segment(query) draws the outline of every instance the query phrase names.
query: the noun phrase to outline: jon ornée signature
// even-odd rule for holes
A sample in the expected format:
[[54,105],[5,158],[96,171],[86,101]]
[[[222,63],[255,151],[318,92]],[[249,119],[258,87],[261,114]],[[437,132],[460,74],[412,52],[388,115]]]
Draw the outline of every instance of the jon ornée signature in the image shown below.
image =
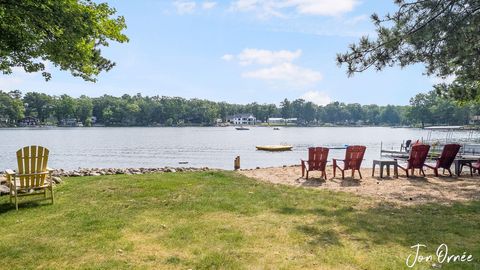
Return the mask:
[[413,268],[418,261],[418,263],[427,262],[431,262],[435,261],[441,264],[445,263],[462,262],[467,263],[473,261],[473,254],[467,254],[467,252],[463,252],[463,254],[448,254],[448,245],[444,244],[439,245],[434,255],[422,255],[419,250],[427,246],[419,243],[410,247],[414,249],[414,253],[409,255],[406,260],[406,264],[409,268]]

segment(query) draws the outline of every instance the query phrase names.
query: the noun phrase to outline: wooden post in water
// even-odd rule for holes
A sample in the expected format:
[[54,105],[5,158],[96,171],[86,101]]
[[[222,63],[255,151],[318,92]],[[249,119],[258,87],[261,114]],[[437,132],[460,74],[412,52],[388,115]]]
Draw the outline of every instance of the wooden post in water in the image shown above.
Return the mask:
[[380,152],[380,160],[382,158],[383,154],[383,143],[381,140],[381,142],[380,149],[381,147]]
[[239,170],[240,168],[240,156],[237,156],[234,161],[234,170]]

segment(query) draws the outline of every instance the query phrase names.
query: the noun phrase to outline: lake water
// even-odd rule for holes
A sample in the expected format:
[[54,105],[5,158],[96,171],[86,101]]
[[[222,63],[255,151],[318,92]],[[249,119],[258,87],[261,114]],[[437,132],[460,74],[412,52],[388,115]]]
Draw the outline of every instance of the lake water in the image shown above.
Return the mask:
[[[50,157],[49,166],[53,168],[75,169],[80,167],[91,168],[161,167],[165,166],[186,167],[204,167],[232,169],[234,157],[241,156],[241,168],[249,168],[298,164],[301,158],[307,158],[307,148],[313,146],[339,147],[358,144],[367,146],[364,163],[365,167],[371,166],[371,160],[379,157],[381,142],[385,148],[398,150],[402,141],[409,139],[416,140],[429,135],[429,131],[418,129],[375,127],[347,127],[281,128],[277,131],[270,127],[253,127],[245,131],[238,131],[233,127],[187,127],[183,128],[32,128],[0,129],[0,151],[1,155],[0,170],[7,168],[16,168],[16,160],[15,153],[20,147],[33,144],[45,146],[50,149]],[[286,144],[293,145],[293,150],[286,152],[265,152],[256,150],[255,145],[274,144]],[[343,158],[345,150],[331,150],[330,157]],[[445,140],[446,132],[434,131],[431,136]],[[178,164],[186,161],[186,165]],[[455,135],[462,136],[460,132]]]

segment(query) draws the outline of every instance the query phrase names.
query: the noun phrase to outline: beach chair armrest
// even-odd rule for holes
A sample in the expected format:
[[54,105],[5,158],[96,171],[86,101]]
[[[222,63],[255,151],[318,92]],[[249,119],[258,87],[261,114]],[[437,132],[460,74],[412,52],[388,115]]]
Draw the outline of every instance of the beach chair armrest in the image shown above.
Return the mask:
[[8,176],[15,175],[16,174],[13,170],[9,169],[6,169],[5,172]]
[[407,170],[406,167],[403,166],[399,164],[397,164],[397,167],[405,171]]
[[435,166],[430,165],[428,164],[424,164],[424,166],[431,169],[435,169]]
[[338,164],[336,163],[340,162],[345,163],[345,159],[334,159],[336,158],[332,159],[332,161],[334,165],[333,166],[337,165],[338,167]]

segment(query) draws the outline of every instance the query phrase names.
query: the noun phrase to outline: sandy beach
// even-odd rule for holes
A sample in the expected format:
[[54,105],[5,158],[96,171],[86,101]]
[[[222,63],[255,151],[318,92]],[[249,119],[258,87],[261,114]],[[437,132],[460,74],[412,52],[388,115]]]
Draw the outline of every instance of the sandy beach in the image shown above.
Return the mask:
[[393,171],[391,177],[379,178],[379,170],[376,170],[375,177],[372,177],[372,169],[365,168],[361,170],[363,179],[359,179],[358,173],[353,180],[350,176],[350,172],[347,172],[344,180],[342,180],[337,171],[337,176],[333,179],[333,169],[331,166],[327,167],[327,180],[320,179],[320,172],[310,172],[309,179],[301,178],[301,166],[284,167],[265,168],[250,170],[241,170],[240,173],[248,177],[262,181],[277,184],[316,189],[323,189],[342,192],[349,192],[357,195],[370,197],[376,200],[411,205],[415,204],[434,203],[439,203],[448,204],[456,202],[462,202],[480,199],[480,176],[475,175],[471,177],[469,172],[465,170],[460,177],[450,177],[446,175],[435,177],[432,170],[426,169],[426,177],[419,177],[419,176],[407,178],[404,172],[399,170],[400,178],[393,178]]

